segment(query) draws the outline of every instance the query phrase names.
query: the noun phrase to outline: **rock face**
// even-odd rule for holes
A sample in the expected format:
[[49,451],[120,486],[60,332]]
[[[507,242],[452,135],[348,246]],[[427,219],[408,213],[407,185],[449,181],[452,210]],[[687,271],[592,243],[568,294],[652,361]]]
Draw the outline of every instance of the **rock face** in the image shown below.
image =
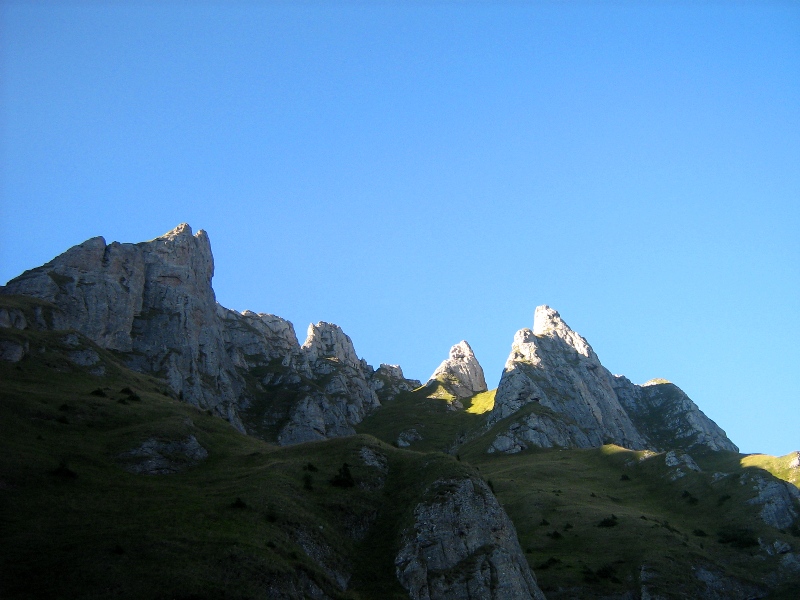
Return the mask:
[[705,446],[713,450],[727,450],[737,452],[738,448],[727,437],[724,431],[703,413],[691,399],[677,386],[664,380],[652,380],[641,385],[635,385],[623,376],[614,376],[614,389],[620,401],[639,430],[645,433],[652,446],[663,448],[673,447],[690,448],[696,446]]
[[208,451],[202,447],[194,436],[190,435],[185,440],[175,441],[158,440],[153,438],[146,441],[136,448],[118,456],[125,470],[132,473],[154,475],[171,474],[179,472],[204,460],[208,457]]
[[399,393],[413,390],[421,386],[421,381],[406,379],[400,366],[396,365],[380,364],[379,368],[375,371],[369,383],[382,403],[394,399]]
[[[380,404],[375,390],[384,388],[384,398],[420,383],[403,379],[401,369],[380,368],[378,374],[357,356],[351,340],[338,326],[323,322],[310,326],[306,342],[300,347],[292,323],[271,314],[232,311],[217,304],[211,282],[215,268],[208,237],[202,229],[195,234],[187,224],[183,224],[151,241],[134,244],[107,243],[99,236],[72,248],[41,267],[27,271],[9,282],[0,292],[38,298],[56,306],[49,320],[37,317],[37,328],[78,331],[101,347],[120,352],[129,368],[163,377],[179,398],[225,417],[242,431],[270,431],[271,440],[286,444],[355,433],[352,427]],[[22,311],[5,309],[0,312],[0,327],[22,329],[29,326]],[[0,350],[0,360],[21,361],[26,348],[8,341]],[[95,358],[85,353],[74,357],[76,365],[91,364]]]
[[434,371],[428,382],[439,381],[459,400],[487,390],[484,373],[471,348],[466,341],[462,341],[450,348],[449,357]]
[[414,511],[414,524],[403,536],[400,550],[395,560],[397,578],[413,600],[431,600],[456,598],[473,599],[544,599],[519,545],[513,525],[484,482],[473,478],[438,480],[429,491],[430,498],[417,505]]
[[278,438],[280,444],[296,443],[356,433],[353,427],[371,411],[381,405],[369,381],[373,373],[372,368],[364,361],[358,358],[350,338],[336,325],[324,322],[309,325],[307,338],[300,350],[312,378],[317,382],[317,386],[305,385],[298,387],[302,397],[291,411],[288,422],[281,431]]
[[791,527],[797,518],[800,499],[800,490],[790,483],[775,479],[769,479],[760,475],[752,475],[748,476],[742,476],[741,485],[751,485],[756,495],[746,502],[750,504],[762,506],[759,515],[765,523],[777,529],[785,529]]
[[52,329],[75,329],[104,348],[126,352],[129,366],[137,370],[162,375],[173,390],[190,403],[215,410],[241,428],[234,404],[242,388],[225,353],[221,324],[216,313],[216,303],[211,283],[214,267],[208,235],[200,229],[194,236],[189,225],[183,224],[159,238],[138,244],[106,244],[102,237],[93,238],[69,250],[43,266],[26,272],[9,282],[3,292],[31,296],[49,301],[59,308],[53,314]]
[[660,449],[701,445],[714,449],[738,450],[719,427],[704,415],[684,393],[667,381],[636,386],[625,378],[613,375],[604,368],[588,342],[566,324],[556,310],[540,305],[535,311],[534,328],[517,331],[496,395],[494,408],[489,417],[490,425],[512,416],[517,416],[506,430],[497,435],[488,451],[517,452],[530,446],[593,447],[612,442],[631,449]]

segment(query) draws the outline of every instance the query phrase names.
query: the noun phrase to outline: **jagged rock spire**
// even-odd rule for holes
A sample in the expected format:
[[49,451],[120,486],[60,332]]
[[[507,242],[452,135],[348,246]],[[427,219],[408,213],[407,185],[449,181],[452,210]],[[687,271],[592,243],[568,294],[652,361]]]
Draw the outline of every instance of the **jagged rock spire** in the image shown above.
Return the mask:
[[[592,447],[611,442],[633,449],[657,449],[675,444],[683,448],[701,444],[712,449],[737,450],[721,429],[703,414],[685,394],[671,384],[636,386],[622,376],[614,376],[603,366],[587,341],[565,323],[557,311],[543,304],[535,309],[534,328],[517,331],[497,392],[494,407],[489,419],[493,424],[514,414],[525,405],[533,403],[546,407],[550,411],[533,411],[497,437],[493,450],[508,452],[520,451],[529,445],[542,446]],[[656,421],[651,418],[652,413],[662,415]]]
[[466,398],[480,392],[486,391],[487,387],[483,370],[476,358],[469,344],[465,341],[461,341],[450,349],[449,356],[434,372],[428,382],[436,380],[444,384],[450,392],[458,398]]

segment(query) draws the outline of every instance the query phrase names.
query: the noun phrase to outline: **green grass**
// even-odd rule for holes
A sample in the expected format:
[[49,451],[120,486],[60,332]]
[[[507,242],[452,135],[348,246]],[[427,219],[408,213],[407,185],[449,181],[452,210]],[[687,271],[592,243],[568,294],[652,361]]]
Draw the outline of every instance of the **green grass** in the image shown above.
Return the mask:
[[[28,355],[17,364],[0,364],[0,598],[251,598],[268,596],[269,587],[311,580],[333,599],[408,598],[395,579],[394,564],[401,532],[412,523],[413,511],[436,479],[478,474],[488,481],[516,526],[522,548],[549,600],[611,596],[640,590],[642,564],[651,574],[649,593],[672,599],[694,597],[704,590],[692,571],[700,566],[758,586],[775,571],[780,557],[768,557],[752,540],[787,541],[797,552],[800,537],[765,526],[758,516],[759,507],[746,504],[753,490],[739,481],[742,474],[774,475],[798,485],[792,454],[784,457],[703,451],[691,453],[703,470],[672,482],[662,454],[635,452],[611,445],[589,450],[530,450],[513,455],[485,452],[497,433],[531,412],[554,413],[534,402],[487,430],[486,414],[494,402],[494,389],[462,402],[464,409],[452,410],[452,398],[438,385],[398,395],[358,425],[358,436],[281,448],[238,433],[226,422],[173,398],[162,380],[126,370],[114,355],[81,338],[81,346],[96,350],[107,375],[99,377],[69,361],[65,333],[0,329],[0,338],[28,344]],[[149,439],[182,440],[192,434],[210,453],[206,460],[174,475],[151,476],[126,473],[119,455]],[[291,391],[277,389],[257,396],[249,417],[292,403]],[[30,322],[51,309],[47,303],[0,296],[1,306],[23,310]],[[388,475],[364,464],[358,454],[365,445],[387,458]],[[399,433],[413,427],[424,437],[405,451],[392,446]],[[330,484],[346,465],[355,485],[342,487]],[[322,564],[306,555],[308,539],[324,550]],[[346,592],[337,588],[332,570],[351,574]],[[791,599],[797,591],[788,582],[769,597]],[[261,372],[253,372],[246,379],[253,387]],[[274,435],[274,425],[264,425],[264,435]],[[265,373],[278,365],[259,366]]]
[[779,478],[789,482],[800,488],[800,466],[792,466],[793,461],[797,460],[798,453],[796,451],[781,457],[776,457],[763,454],[754,454],[743,456],[740,461],[741,466],[745,468],[754,468],[764,470]]
[[471,414],[478,414],[476,415],[484,414],[490,411],[494,408],[496,392],[496,387],[495,389],[479,393],[472,397],[470,404],[466,411]]
[[399,394],[365,419],[356,428],[357,432],[370,434],[390,444],[394,444],[402,432],[414,428],[423,438],[412,443],[410,449],[424,452],[437,451],[453,454],[459,453],[461,446],[483,433],[486,421],[486,412],[494,403],[495,390],[484,392],[460,401],[464,408],[456,409],[453,404],[454,398],[438,381],[411,391]]
[[[18,364],[0,363],[0,536],[4,550],[0,557],[0,598],[74,597],[79,598],[263,598],[269,586],[310,578],[331,598],[407,598],[395,579],[393,562],[402,529],[411,523],[413,509],[434,479],[471,473],[470,468],[443,454],[423,454],[399,450],[366,435],[283,448],[237,433],[227,422],[165,395],[163,381],[124,370],[112,355],[96,347],[109,375],[97,378],[63,358],[62,333],[0,331],[2,337],[24,335],[33,351]],[[209,452],[208,459],[177,474],[153,476],[125,473],[118,455],[149,439],[180,440],[192,434]],[[365,445],[386,456],[389,470],[381,486],[381,472],[364,464],[358,453]],[[321,566],[302,547],[304,538],[314,540],[328,555]],[[329,483],[347,462],[355,486],[339,488]],[[352,574],[346,593],[337,588],[329,569]]]
[[[692,473],[672,483],[661,454],[628,451],[615,445],[598,449],[580,450],[536,450],[509,456],[470,457],[483,476],[491,480],[497,496],[514,522],[529,562],[548,598],[593,598],[598,595],[620,593],[638,586],[642,564],[654,573],[648,589],[667,598],[690,598],[702,591],[703,585],[689,574],[699,565],[756,584],[778,568],[778,559],[759,555],[759,548],[719,542],[720,534],[742,532],[771,541],[781,539],[797,547],[797,539],[768,527],[755,516],[756,511],[744,502],[751,494],[732,477],[714,483],[710,473]],[[731,499],[720,506],[719,499],[727,494]]]

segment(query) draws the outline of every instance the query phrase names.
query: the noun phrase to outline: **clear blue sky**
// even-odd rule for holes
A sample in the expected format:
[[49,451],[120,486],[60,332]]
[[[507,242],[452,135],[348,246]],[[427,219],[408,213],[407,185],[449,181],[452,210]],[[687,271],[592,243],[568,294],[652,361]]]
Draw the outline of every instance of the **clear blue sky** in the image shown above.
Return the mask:
[[4,282],[94,235],[124,242],[154,238],[184,221],[209,232],[216,260],[215,291],[223,306],[274,313],[293,321],[302,343],[308,323],[324,320],[340,324],[369,363],[400,363],[408,376],[425,379],[461,338],[470,341],[493,386],[497,384],[516,329],[531,326],[535,305],[550,304],[591,343],[607,367],[640,383],[657,376],[675,381],[745,451],[783,454],[800,448],[800,366],[800,6],[796,3],[684,3],[465,2],[291,3],[2,3],[0,86],[0,281]]

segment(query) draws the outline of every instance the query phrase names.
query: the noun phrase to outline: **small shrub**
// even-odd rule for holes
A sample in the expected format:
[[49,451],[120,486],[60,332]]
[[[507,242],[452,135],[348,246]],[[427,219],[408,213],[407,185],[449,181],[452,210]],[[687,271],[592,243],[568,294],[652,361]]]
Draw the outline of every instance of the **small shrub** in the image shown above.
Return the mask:
[[547,526],[550,524],[547,520],[543,518],[540,523],[539,525],[542,526]]
[[630,481],[631,479],[628,475],[623,473],[620,478],[621,481]]
[[133,395],[134,393],[134,391],[129,387],[125,387],[121,389],[120,392],[121,393],[128,395]]
[[266,544],[267,547],[275,550],[276,546],[273,541],[268,541]]
[[614,527],[618,525],[618,520],[616,516],[612,514],[611,517],[605,518],[598,523],[597,527],[601,527],[606,528]]
[[552,539],[555,540],[561,539],[563,537],[561,533],[556,530],[555,530],[547,534],[546,534],[546,535]]
[[305,473],[303,477],[303,486],[305,490],[312,491],[313,489],[313,479],[310,473]]
[[349,465],[345,462],[334,477],[330,481],[331,485],[337,487],[346,488],[355,487],[355,481],[350,471]]
[[235,509],[244,509],[248,507],[248,505],[239,497],[236,498],[236,499],[230,506]]
[[276,514],[273,509],[272,510],[271,507],[266,516],[266,520],[270,523],[275,523],[278,519],[277,515]]
[[125,405],[129,404],[128,403],[128,399],[126,398],[121,398],[117,400],[117,403]]
[[303,467],[304,472],[305,471],[314,472],[318,472],[318,468],[310,462]]
[[49,472],[52,475],[65,479],[75,479],[78,477],[77,473],[68,467],[65,461],[62,460],[59,466]]
[[673,533],[679,533],[679,530],[672,526],[669,522],[665,520],[661,525],[669,531]]
[[67,403],[63,403],[59,408],[59,412],[60,411],[66,412],[71,410],[71,408]]
[[545,570],[562,562],[560,559],[551,556],[545,561],[539,565],[534,568],[537,570]]
[[599,579],[595,573],[589,568],[585,567],[582,571],[583,578],[586,583],[599,583]]
[[487,479],[487,484],[490,489],[493,492],[491,493],[495,493],[495,490],[493,482],[490,478],[488,481]]
[[599,579],[607,579],[619,584],[620,580],[615,576],[615,572],[611,564],[600,567],[595,573]]
[[566,523],[563,528],[564,531],[567,531],[573,529],[573,525],[570,523]]
[[800,523],[796,520],[792,525],[789,531],[794,537],[800,537]]
[[751,547],[758,546],[758,541],[757,539],[751,530],[744,528],[736,528],[732,527],[720,531],[718,534],[718,541],[723,544],[729,544],[738,549],[745,549]]
[[107,396],[104,390],[100,388],[96,388],[98,389],[93,390],[90,394],[97,397],[107,397]]
[[111,553],[117,555],[122,555],[126,552],[125,551],[120,544],[116,544],[111,550]]
[[732,498],[730,494],[725,494],[721,496],[720,496],[717,502],[717,506],[722,506],[725,502]]
[[707,537],[707,533],[704,530],[700,529],[693,529],[693,534],[698,537]]
[[68,418],[64,415],[60,415],[56,420],[58,422],[64,424],[68,424],[70,423]]

